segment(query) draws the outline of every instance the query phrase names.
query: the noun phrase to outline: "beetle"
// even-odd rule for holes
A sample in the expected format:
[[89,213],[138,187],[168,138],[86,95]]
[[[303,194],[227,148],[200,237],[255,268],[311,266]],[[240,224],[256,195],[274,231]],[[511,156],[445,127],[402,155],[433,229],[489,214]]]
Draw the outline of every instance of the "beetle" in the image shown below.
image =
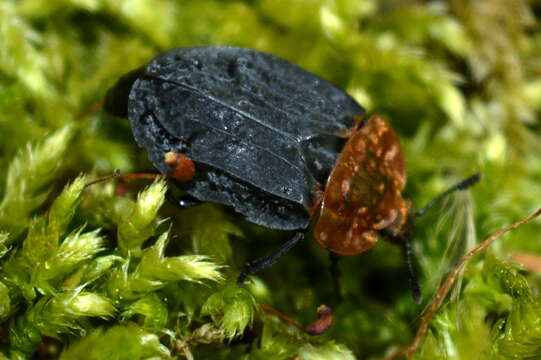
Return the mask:
[[[360,254],[373,246],[379,234],[390,241],[401,245],[405,250],[411,275],[414,298],[419,299],[420,294],[410,258],[413,223],[411,204],[401,196],[406,183],[405,164],[398,137],[385,119],[377,114],[366,120],[364,109],[352,97],[329,82],[281,58],[251,49],[219,46],[176,48],[160,54],[146,65],[123,76],[106,94],[105,110],[114,115],[129,118],[134,137],[139,145],[147,150],[149,159],[161,173],[171,175],[188,195],[178,203],[183,206],[210,201],[230,206],[249,221],[271,229],[296,231],[295,235],[272,254],[248,263],[238,278],[239,285],[249,275],[271,265],[282,255],[304,238],[313,218],[317,218],[313,233],[316,241],[332,253],[340,255]],[[454,187],[458,189],[466,188],[477,180],[470,178]]]

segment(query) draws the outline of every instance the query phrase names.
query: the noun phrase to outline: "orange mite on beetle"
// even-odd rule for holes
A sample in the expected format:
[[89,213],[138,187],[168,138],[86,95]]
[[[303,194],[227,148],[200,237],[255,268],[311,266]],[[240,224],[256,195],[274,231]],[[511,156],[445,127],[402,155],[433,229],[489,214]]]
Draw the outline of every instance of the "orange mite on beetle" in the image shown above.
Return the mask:
[[479,181],[480,175],[476,174],[453,186],[425,207],[415,211],[402,194],[406,184],[405,162],[398,137],[388,122],[378,114],[366,119],[364,109],[351,96],[325,80],[293,64],[272,55],[249,49],[215,46],[172,49],[157,56],[150,63],[123,76],[106,96],[105,108],[110,114],[129,118],[134,136],[139,146],[146,148],[149,159],[159,171],[172,177],[177,185],[188,194],[177,202],[184,207],[208,201],[230,206],[249,221],[272,229],[296,231],[295,235],[272,254],[248,263],[239,276],[238,283],[242,284],[246,277],[275,263],[277,259],[302,240],[313,222],[313,238],[334,255],[354,255],[367,251],[376,243],[378,235],[402,247],[406,255],[414,299],[420,301],[420,292],[411,258],[411,245],[415,217],[421,215],[437,201],[455,191],[465,189]]

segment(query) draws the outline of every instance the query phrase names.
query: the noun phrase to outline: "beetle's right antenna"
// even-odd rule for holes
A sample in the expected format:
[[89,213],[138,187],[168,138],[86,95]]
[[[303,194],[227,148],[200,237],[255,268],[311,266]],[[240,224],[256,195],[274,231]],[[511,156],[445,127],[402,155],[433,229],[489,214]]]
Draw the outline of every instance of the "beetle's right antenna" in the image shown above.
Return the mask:
[[481,180],[481,173],[477,173],[465,179],[451,187],[447,190],[442,193],[432,200],[425,206],[415,211],[414,215],[417,217],[422,216],[425,212],[431,208],[437,203],[449,195],[456,191],[464,190],[474,185]]

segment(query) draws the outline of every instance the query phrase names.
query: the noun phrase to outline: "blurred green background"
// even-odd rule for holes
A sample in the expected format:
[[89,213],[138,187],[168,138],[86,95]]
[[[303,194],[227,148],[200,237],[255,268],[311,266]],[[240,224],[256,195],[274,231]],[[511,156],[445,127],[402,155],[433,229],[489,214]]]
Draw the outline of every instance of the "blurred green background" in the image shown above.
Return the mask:
[[[441,280],[465,250],[503,226],[534,211],[541,203],[540,115],[541,105],[541,2],[537,0],[459,0],[437,1],[393,0],[183,0],[0,0],[0,169],[0,283],[1,359],[138,359],[155,358],[222,359],[376,359],[400,349],[412,339],[421,314]],[[480,170],[484,180],[467,192],[458,193],[420,219],[414,244],[424,297],[420,306],[412,302],[404,260],[399,249],[382,241],[366,254],[342,259],[341,274],[343,302],[334,307],[335,325],[328,334],[310,338],[258,309],[256,303],[264,301],[306,324],[314,319],[318,304],[337,304],[329,273],[327,253],[310,240],[300,245],[273,267],[253,277],[246,289],[238,289],[233,282],[245,262],[274,250],[288,235],[252,226],[221,206],[205,205],[180,212],[164,201],[164,182],[157,182],[136,197],[148,181],[110,182],[83,189],[84,182],[121,168],[122,172],[152,170],[144,152],[135,145],[128,122],[97,111],[79,117],[84,110],[102,100],[107,89],[125,72],[143,65],[160,52],[173,47],[215,44],[248,47],[278,55],[342,87],[370,112],[382,113],[400,134],[408,165],[407,195],[417,209],[456,181]],[[439,312],[416,359],[541,359],[541,307],[539,303],[541,248],[539,220],[506,235],[469,264],[444,309]],[[528,254],[533,265],[523,268],[509,261]]]

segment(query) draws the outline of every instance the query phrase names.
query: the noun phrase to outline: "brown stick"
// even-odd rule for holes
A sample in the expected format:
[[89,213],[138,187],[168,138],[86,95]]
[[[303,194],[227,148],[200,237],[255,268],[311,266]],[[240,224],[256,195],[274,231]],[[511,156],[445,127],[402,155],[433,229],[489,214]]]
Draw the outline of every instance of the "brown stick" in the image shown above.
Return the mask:
[[413,357],[419,349],[422,342],[425,336],[429,326],[435,314],[439,309],[450,290],[454,282],[468,261],[475,255],[484,249],[504,234],[532,220],[541,215],[541,208],[527,217],[516,222],[501,229],[487,238],[463,256],[459,262],[448,276],[437,292],[430,305],[423,315],[421,322],[415,337],[411,343],[407,348],[396,354],[386,357],[385,360],[397,359],[401,357],[405,357],[409,360],[413,359]]

